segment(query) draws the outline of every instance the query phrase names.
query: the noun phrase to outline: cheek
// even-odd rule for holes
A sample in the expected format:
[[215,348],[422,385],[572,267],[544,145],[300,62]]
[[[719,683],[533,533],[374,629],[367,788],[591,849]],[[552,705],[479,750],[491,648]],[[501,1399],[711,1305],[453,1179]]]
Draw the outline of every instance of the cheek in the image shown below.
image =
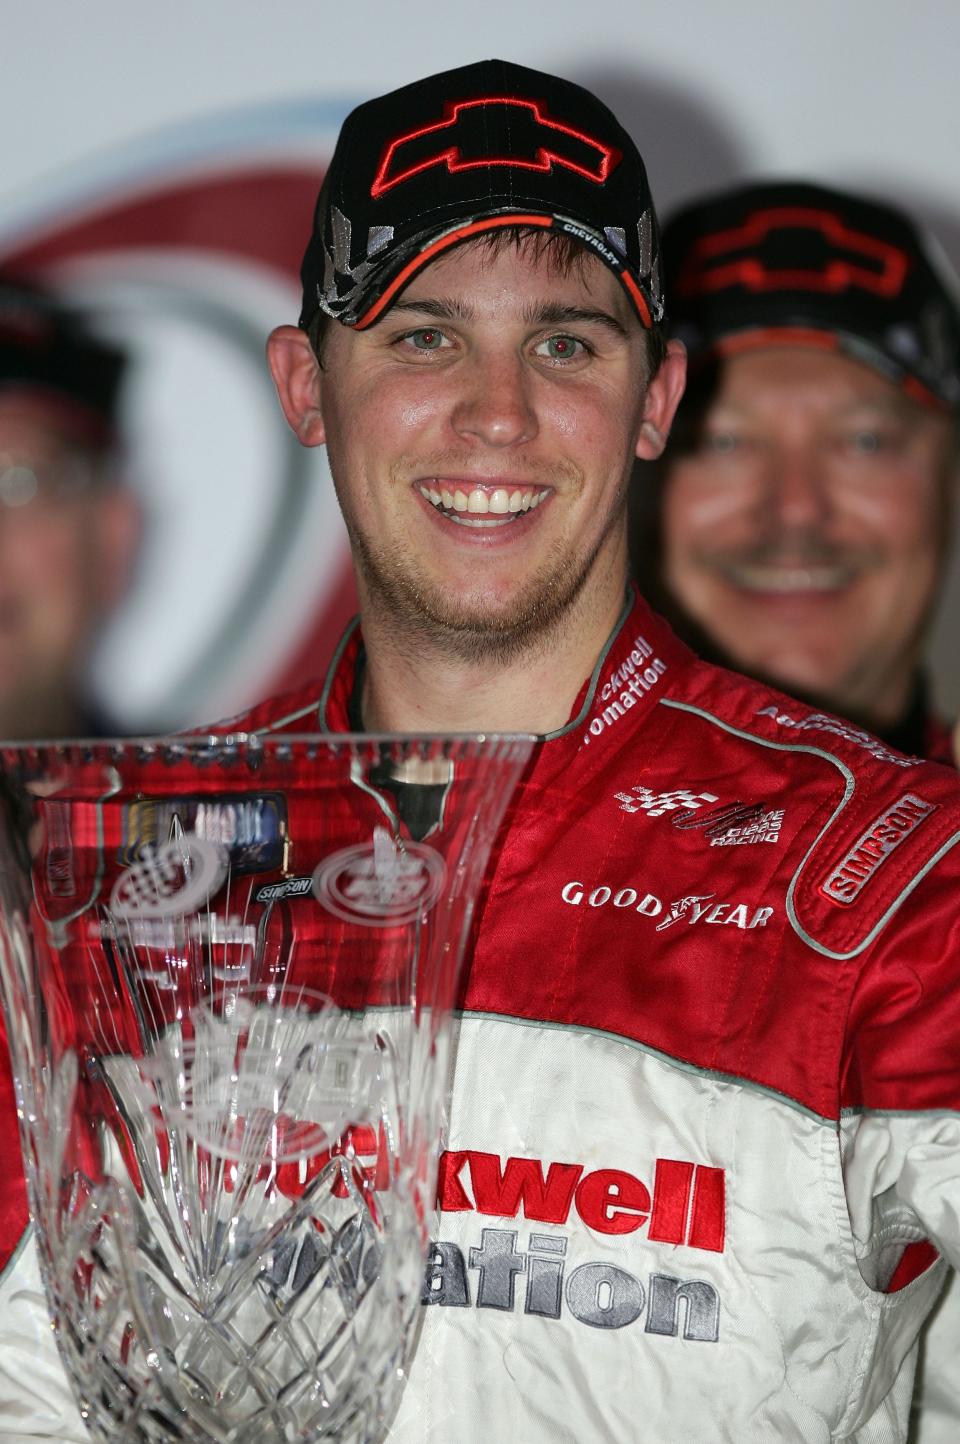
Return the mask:
[[680,465],[671,469],[664,483],[662,512],[664,541],[668,548],[684,549],[689,546],[698,546],[716,539],[719,529],[728,533],[748,522],[751,512],[749,490],[727,478],[705,475],[697,469]]
[[942,531],[945,521],[939,490],[908,474],[891,480],[883,485],[851,493],[848,497],[847,517],[860,528],[865,543],[872,542],[884,548],[890,558],[912,559],[921,555],[935,558],[942,548]]
[[423,430],[436,421],[442,410],[435,397],[431,398],[425,397],[411,398],[407,397],[398,405],[388,411],[393,426],[396,430],[412,433]]
[[336,453],[367,456],[375,458],[403,452],[416,437],[437,433],[447,412],[440,388],[427,389],[392,383],[389,378],[337,396],[324,410],[328,446]]
[[0,561],[5,577],[16,581],[21,590],[41,596],[47,594],[56,595],[68,588],[80,570],[82,537],[69,528],[53,522],[50,526],[29,524],[21,527],[4,528],[0,545]]

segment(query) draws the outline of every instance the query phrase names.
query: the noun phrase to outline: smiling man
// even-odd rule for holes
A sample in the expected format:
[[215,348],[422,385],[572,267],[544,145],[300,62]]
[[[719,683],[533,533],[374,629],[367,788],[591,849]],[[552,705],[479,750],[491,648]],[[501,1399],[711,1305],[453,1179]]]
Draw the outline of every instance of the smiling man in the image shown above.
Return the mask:
[[[683,384],[683,348],[662,343],[657,226],[642,162],[631,139],[596,97],[558,78],[492,60],[430,78],[362,106],[345,122],[319,201],[305,258],[302,320],[273,333],[269,357],[286,418],[305,445],[326,445],[354,551],[361,607],[323,683],[265,703],[231,725],[252,730],[533,729],[541,738],[498,839],[475,918],[417,1345],[389,1440],[405,1444],[592,1444],[905,1439],[917,1331],[960,1252],[960,991],[957,987],[960,788],[950,771],[904,757],[857,729],[696,659],[628,586],[626,494],[634,462],[659,456]],[[438,799],[435,785],[400,816],[384,801],[401,844]],[[31,1253],[13,1263],[5,1297],[28,1298]],[[294,902],[279,900],[285,926],[298,927]],[[357,1158],[374,1190],[377,1167]]]
[[411,280],[384,318],[365,331],[334,326],[323,339],[320,391],[315,353],[302,329],[282,328],[271,340],[271,361],[287,415],[306,444],[326,443],[356,561],[367,655],[390,658],[391,667],[366,669],[360,701],[364,724],[382,729],[471,728],[482,711],[488,727],[518,727],[545,733],[560,727],[622,609],[626,556],[623,517],[627,476],[633,457],[658,455],[683,381],[683,357],[675,346],[651,377],[651,345],[625,286],[576,240],[498,228],[473,243],[446,250]]
[[922,668],[926,635],[948,553],[957,480],[960,391],[960,310],[953,290],[907,217],[883,204],[809,184],[778,182],[748,186],[692,204],[675,217],[664,233],[673,327],[690,351],[691,384],[655,485],[638,502],[637,540],[644,577],[659,576],[661,604],[683,630],[736,666],[856,719],[906,751],[948,759],[948,734],[930,713]]
[[[904,758],[857,729],[697,662],[628,590],[626,491],[634,463],[661,455],[684,381],[683,349],[662,339],[657,228],[643,165],[630,139],[596,98],[556,78],[493,61],[422,81],[360,108],[346,122],[317,207],[299,327],[280,327],[270,339],[270,362],[286,417],[304,445],[325,445],[353,547],[361,609],[323,688],[263,705],[246,726],[534,731],[544,738],[490,872],[466,985],[449,1137],[440,1168],[438,1232],[424,1287],[425,1324],[391,1439],[801,1440],[905,1438],[916,1332],[939,1291],[945,1251],[956,1257],[960,1002],[942,940],[918,943],[934,915],[956,936],[958,793],[955,778]],[[850,366],[848,431],[896,437],[904,470],[944,465],[949,423],[910,399],[856,384],[857,366]],[[818,585],[838,589],[871,572],[902,523],[816,558]],[[812,566],[807,555],[767,572],[768,589]],[[834,447],[851,472],[867,440]],[[821,396],[807,383],[807,410],[822,428]],[[860,482],[856,510],[880,509]]]
[[[698,649],[860,722],[903,751],[951,763],[960,753],[930,705],[924,666],[926,640],[952,539],[960,447],[960,311],[957,284],[906,216],[887,204],[815,185],[783,181],[745,186],[690,203],[664,229],[672,330],[688,347],[692,376],[668,447],[648,487],[634,501],[633,547],[646,590]],[[924,1338],[912,1444],[950,1444],[960,1436],[960,1291],[955,1278]]]

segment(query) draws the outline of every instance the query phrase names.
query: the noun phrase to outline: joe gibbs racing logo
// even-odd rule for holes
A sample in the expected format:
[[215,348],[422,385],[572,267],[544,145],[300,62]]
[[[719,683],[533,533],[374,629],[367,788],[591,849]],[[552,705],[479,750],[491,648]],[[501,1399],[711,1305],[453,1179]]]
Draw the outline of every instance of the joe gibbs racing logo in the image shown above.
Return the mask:
[[427,845],[405,840],[399,845],[385,828],[376,827],[371,842],[338,851],[324,860],[313,873],[313,894],[327,910],[343,920],[373,927],[385,927],[405,924],[429,911],[437,901],[445,884],[446,870],[442,856]]

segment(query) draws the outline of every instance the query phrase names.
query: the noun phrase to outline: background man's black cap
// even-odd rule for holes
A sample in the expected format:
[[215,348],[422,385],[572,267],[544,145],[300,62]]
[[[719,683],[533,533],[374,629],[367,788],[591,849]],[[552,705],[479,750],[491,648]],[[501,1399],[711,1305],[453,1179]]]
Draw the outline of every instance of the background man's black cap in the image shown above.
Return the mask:
[[79,419],[86,421],[101,440],[109,440],[116,427],[120,388],[126,363],[124,354],[93,333],[86,315],[32,282],[0,274],[0,389],[15,387],[46,394],[55,400],[69,403]]
[[504,61],[487,60],[422,80],[359,106],[345,121],[317,202],[313,232],[302,265],[303,305],[299,324],[306,328],[319,310],[358,330],[376,322],[415,273],[447,247],[494,227],[528,225],[568,233],[594,253],[618,275],[645,327],[662,320],[658,226],[643,162],[632,140],[606,106],[586,90],[570,82]]
[[900,210],[885,203],[807,183],[771,182],[720,193],[690,205],[674,215],[664,229],[664,257],[673,334],[685,342],[693,365],[703,357],[782,343],[827,346],[871,366],[924,402],[960,409],[960,302],[945,263],[934,257],[915,226]]

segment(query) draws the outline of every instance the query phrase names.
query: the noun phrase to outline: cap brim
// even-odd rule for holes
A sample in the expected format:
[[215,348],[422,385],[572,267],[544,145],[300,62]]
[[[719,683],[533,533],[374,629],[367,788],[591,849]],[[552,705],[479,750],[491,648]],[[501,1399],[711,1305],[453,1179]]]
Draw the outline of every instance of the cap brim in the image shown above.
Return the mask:
[[[553,216],[534,213],[501,213],[493,216],[475,219],[446,231],[406,262],[396,274],[389,279],[384,288],[356,321],[352,323],[352,329],[364,330],[378,320],[389,307],[406,284],[422,269],[442,253],[466,240],[488,231],[510,227],[533,226],[546,230],[556,228],[557,222]],[[622,283],[643,326],[649,330],[652,325],[650,308],[638,284],[626,269],[616,269],[614,273]]]
[[836,331],[809,325],[758,326],[711,339],[690,352],[691,367],[695,367],[713,357],[729,357],[748,352],[779,347],[801,347],[836,353],[874,370],[917,402],[942,412],[951,410],[948,403],[911,374],[904,372],[879,348],[871,347],[860,338],[855,338],[855,347],[846,345],[844,335]]

